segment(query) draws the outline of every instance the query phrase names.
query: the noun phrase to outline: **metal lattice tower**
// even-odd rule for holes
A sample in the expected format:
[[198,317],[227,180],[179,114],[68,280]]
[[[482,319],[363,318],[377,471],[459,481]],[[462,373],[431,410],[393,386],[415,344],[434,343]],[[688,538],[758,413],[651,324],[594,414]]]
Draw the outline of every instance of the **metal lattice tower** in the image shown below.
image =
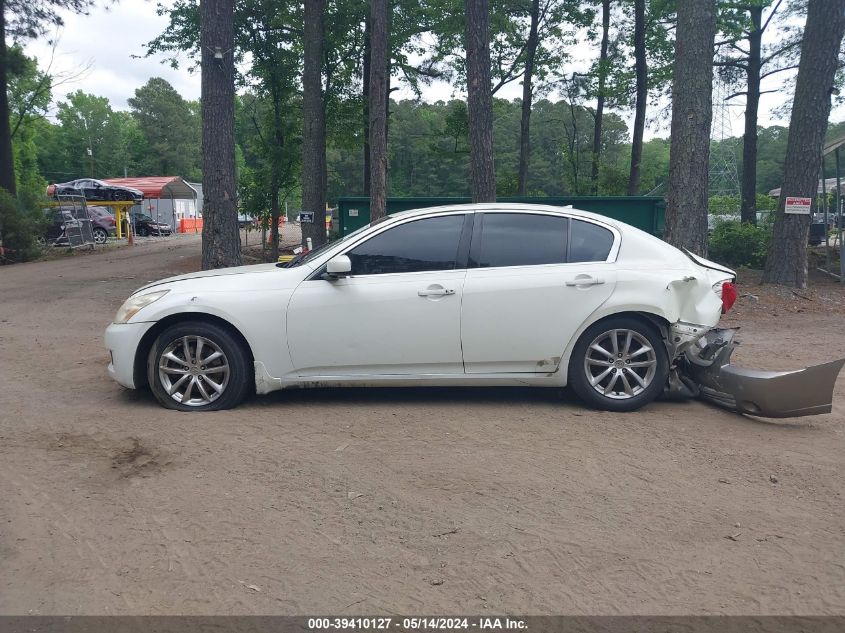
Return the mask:
[[711,141],[709,171],[709,194],[724,196],[731,195],[740,196],[740,191],[736,154],[737,142],[732,136],[729,105],[726,101],[727,92],[725,84],[716,76],[714,76],[713,91],[713,114],[711,130]]

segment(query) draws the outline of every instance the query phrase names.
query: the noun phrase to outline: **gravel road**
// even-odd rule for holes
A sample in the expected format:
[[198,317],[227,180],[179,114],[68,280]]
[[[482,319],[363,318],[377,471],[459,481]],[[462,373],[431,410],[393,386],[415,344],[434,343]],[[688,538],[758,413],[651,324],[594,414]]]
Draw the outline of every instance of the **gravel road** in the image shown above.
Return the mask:
[[[148,393],[127,391],[106,378],[102,332],[125,296],[149,280],[197,269],[200,244],[198,236],[182,236],[0,270],[0,614],[360,614],[387,613],[672,614],[845,614],[845,376],[839,379],[833,415],[773,422],[732,415],[698,402],[654,404],[637,413],[620,415],[589,411],[558,390],[490,389],[315,390],[273,394],[252,399],[234,411],[198,415],[162,410]],[[750,285],[727,322],[742,326],[745,345],[735,356],[739,362],[774,369],[795,368],[845,355],[845,296],[836,284],[821,282],[810,292],[771,291]]]

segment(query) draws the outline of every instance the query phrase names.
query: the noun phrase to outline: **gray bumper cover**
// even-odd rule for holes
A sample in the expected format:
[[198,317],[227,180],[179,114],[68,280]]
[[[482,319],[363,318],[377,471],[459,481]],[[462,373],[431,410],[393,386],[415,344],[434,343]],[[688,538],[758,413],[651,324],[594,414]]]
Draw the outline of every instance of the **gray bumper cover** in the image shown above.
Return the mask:
[[699,386],[699,397],[740,413],[774,418],[806,416],[831,412],[834,386],[839,372],[845,363],[845,359],[838,360],[793,371],[779,372],[765,371],[742,368],[730,364],[730,358],[735,348],[733,329],[713,329],[705,336],[706,346],[686,351],[681,373]]

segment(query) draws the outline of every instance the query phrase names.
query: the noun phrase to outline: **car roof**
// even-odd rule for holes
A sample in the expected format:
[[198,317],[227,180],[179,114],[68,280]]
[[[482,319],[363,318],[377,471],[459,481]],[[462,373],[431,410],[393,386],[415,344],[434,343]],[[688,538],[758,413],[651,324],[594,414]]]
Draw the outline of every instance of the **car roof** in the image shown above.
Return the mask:
[[529,213],[538,211],[545,212],[562,213],[574,217],[580,217],[607,225],[619,229],[619,225],[612,219],[606,216],[574,208],[570,205],[566,206],[558,206],[527,203],[473,203],[471,204],[460,204],[421,208],[397,212],[389,215],[390,219],[402,219],[440,212],[454,212],[458,211],[467,212],[504,211],[519,213]]

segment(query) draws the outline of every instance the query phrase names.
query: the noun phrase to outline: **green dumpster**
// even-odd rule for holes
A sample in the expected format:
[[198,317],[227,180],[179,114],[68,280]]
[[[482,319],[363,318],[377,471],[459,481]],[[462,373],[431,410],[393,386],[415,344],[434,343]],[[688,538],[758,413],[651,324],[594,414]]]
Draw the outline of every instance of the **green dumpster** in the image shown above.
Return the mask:
[[[646,196],[632,197],[612,196],[596,197],[503,197],[497,199],[497,203],[524,203],[557,206],[568,206],[602,215],[631,225],[658,236],[662,235],[665,221],[665,202],[662,197]],[[370,219],[369,197],[346,197],[338,199],[339,236],[343,236],[369,223]],[[471,203],[471,198],[455,197],[392,197],[387,199],[387,211],[388,215],[407,210],[429,207]]]

